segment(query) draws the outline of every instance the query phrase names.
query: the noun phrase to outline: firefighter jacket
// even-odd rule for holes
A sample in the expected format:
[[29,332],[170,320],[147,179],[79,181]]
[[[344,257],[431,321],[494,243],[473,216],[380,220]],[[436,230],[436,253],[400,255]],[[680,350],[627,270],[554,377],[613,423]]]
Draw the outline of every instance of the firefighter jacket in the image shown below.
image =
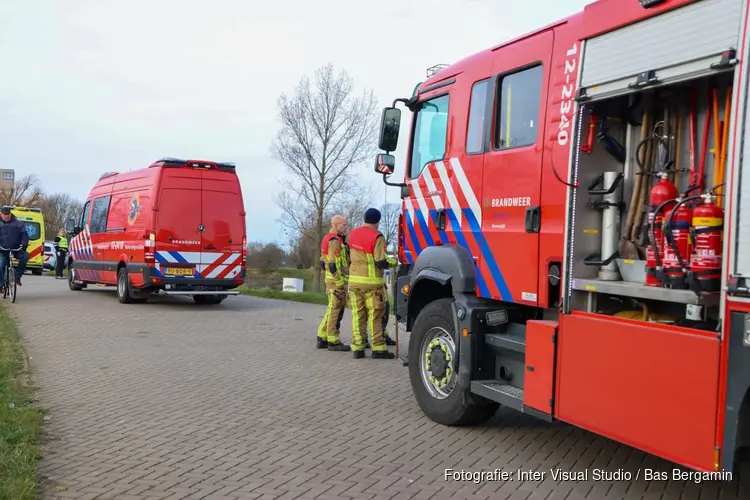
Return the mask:
[[349,235],[350,263],[350,269],[349,282],[351,286],[368,289],[373,288],[384,289],[384,270],[389,268],[390,262],[386,255],[386,244],[384,236],[376,229],[368,225],[364,225],[351,231]]
[[349,271],[348,252],[343,237],[336,233],[332,228],[331,231],[325,235],[321,243],[321,261],[324,265],[325,269],[325,281],[332,282],[337,286],[344,286]]

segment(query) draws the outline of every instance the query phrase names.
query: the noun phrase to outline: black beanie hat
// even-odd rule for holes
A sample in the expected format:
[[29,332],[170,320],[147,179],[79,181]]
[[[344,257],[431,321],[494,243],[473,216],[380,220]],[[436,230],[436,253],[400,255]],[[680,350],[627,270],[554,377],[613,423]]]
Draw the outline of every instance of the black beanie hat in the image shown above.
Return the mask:
[[381,218],[381,214],[379,210],[375,208],[370,208],[365,212],[364,219],[365,224],[375,224],[379,222]]

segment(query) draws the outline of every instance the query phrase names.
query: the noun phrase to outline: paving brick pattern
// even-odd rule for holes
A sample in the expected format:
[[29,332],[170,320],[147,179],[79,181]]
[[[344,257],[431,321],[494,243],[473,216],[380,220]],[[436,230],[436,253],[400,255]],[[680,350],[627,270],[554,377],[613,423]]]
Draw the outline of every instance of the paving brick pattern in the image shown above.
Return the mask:
[[[42,403],[49,411],[41,470],[42,498],[183,499],[392,499],[471,498],[482,499],[750,499],[749,475],[743,471],[732,483],[634,480],[555,482],[548,473],[544,481],[496,480],[445,480],[445,469],[471,472],[563,469],[569,471],[600,469],[633,473],[648,468],[671,472],[673,465],[628,447],[561,423],[551,425],[502,408],[488,425],[470,429],[441,427],[424,418],[412,396],[406,370],[398,361],[353,359],[350,354],[313,350],[315,331],[324,310],[318,306],[243,297],[230,298],[218,307],[198,307],[186,298],[157,299],[145,305],[119,305],[112,289],[95,288],[71,293],[64,281],[27,276],[16,304],[9,306],[19,320]],[[342,327],[349,332],[349,317]]]

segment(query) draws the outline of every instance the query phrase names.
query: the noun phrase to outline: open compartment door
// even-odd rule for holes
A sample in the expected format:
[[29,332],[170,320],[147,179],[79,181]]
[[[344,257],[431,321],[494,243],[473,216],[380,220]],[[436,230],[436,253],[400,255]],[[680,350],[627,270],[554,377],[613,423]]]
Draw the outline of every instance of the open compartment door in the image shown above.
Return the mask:
[[702,77],[718,71],[730,69],[736,64],[735,50],[741,25],[743,0],[700,0],[665,13],[586,40],[582,61],[583,65],[578,101],[607,98],[629,93],[651,86],[669,84]]

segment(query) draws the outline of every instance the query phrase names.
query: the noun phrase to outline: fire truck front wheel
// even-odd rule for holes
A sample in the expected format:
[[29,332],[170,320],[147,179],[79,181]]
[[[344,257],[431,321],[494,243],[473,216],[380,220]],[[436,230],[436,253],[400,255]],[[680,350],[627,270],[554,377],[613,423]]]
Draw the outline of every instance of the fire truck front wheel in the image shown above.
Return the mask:
[[410,336],[408,359],[411,385],[416,399],[423,412],[433,421],[450,426],[476,425],[489,419],[496,411],[499,405],[488,400],[480,399],[471,393],[468,388],[463,388],[457,384],[458,374],[458,337],[452,316],[452,298],[435,300],[424,307],[417,317]]

